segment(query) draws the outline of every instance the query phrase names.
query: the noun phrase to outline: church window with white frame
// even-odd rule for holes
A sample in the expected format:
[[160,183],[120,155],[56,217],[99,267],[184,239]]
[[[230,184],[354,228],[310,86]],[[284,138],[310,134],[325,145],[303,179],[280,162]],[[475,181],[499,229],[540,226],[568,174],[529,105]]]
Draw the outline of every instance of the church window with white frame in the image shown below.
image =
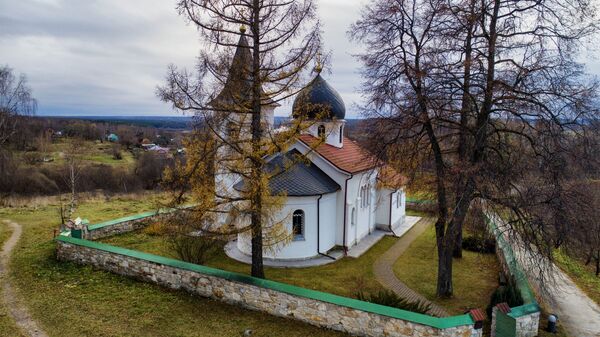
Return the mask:
[[318,130],[318,137],[322,139],[325,139],[326,133],[326,129],[324,125],[319,125]]
[[292,227],[293,239],[296,241],[300,240],[304,240],[305,220],[305,214],[303,210],[297,210],[293,212],[292,221]]

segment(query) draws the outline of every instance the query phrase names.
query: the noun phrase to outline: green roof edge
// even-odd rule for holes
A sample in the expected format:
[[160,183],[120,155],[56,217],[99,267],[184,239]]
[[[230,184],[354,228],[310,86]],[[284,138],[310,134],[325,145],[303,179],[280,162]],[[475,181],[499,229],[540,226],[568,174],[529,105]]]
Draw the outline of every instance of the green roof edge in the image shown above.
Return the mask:
[[[474,324],[475,323],[469,314],[442,318],[435,317],[403,310],[318,291],[299,287],[275,281],[256,278],[250,276],[186,262],[178,260],[97,242],[60,235],[55,240],[71,244],[104,251],[168,266],[201,273],[207,275],[256,286],[302,297],[321,301],[368,312],[424,325],[439,329],[444,329]],[[101,223],[104,227],[110,224]]]

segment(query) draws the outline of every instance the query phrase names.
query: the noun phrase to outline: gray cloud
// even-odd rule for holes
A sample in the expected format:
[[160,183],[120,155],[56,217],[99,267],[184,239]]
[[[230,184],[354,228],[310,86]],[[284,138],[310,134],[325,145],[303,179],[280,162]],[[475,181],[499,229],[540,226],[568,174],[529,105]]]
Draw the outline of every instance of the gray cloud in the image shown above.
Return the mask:
[[[167,105],[159,101],[154,94],[156,86],[162,83],[168,64],[173,63],[180,67],[192,68],[200,47],[195,29],[175,12],[175,1],[153,0],[19,0],[0,0],[0,63],[9,65],[19,72],[26,73],[40,104],[39,114],[68,115],[165,115],[174,114]],[[326,71],[325,78],[340,92],[346,103],[350,116],[356,116],[353,106],[361,99],[356,90],[360,81],[357,71],[359,66],[350,54],[358,52],[357,47],[348,42],[346,31],[349,26],[358,16],[359,2],[343,0],[322,0],[319,9],[324,26],[325,48],[332,51],[332,67]],[[289,114],[291,102],[287,102],[278,111],[279,116]]]
[[[18,72],[26,73],[40,103],[40,114],[79,115],[165,115],[174,114],[167,105],[157,99],[154,92],[157,85],[162,84],[168,64],[172,63],[180,67],[192,68],[200,46],[195,28],[189,25],[175,12],[175,0],[0,0],[0,64],[8,64]],[[346,32],[351,24],[358,18],[362,0],[320,0],[319,11],[323,23],[325,48],[332,52],[331,65],[325,72],[325,78],[340,92],[346,103],[349,117],[357,117],[356,105],[362,101],[358,90],[361,79],[359,75],[360,65],[352,55],[360,51],[359,46],[349,42]],[[286,102],[278,111],[278,115],[289,115],[291,102]],[[597,70],[597,60],[588,61],[591,70]]]

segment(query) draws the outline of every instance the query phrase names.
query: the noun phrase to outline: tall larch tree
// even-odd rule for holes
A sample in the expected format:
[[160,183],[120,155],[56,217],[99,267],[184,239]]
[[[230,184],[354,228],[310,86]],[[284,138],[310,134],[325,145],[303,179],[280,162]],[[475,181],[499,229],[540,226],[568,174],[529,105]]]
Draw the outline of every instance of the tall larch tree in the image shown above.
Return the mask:
[[[181,71],[173,66],[169,69],[166,85],[158,89],[159,96],[179,110],[194,113],[196,117],[196,129],[188,142],[187,160],[181,163],[167,175],[169,183],[179,188],[174,204],[192,203],[196,206],[186,209],[186,232],[201,230],[216,235],[229,235],[248,231],[252,237],[252,276],[264,278],[262,251],[273,243],[264,240],[285,240],[286,236],[282,231],[282,219],[271,219],[275,208],[281,207],[283,196],[272,196],[268,188],[269,172],[265,171],[266,158],[287,147],[303,126],[300,120],[284,130],[273,130],[273,111],[280,101],[293,95],[300,90],[320,48],[320,28],[314,0],[216,0],[201,1],[180,0],[177,6],[178,12],[199,29],[202,49],[195,72]],[[245,181],[243,191],[235,191],[232,184],[241,179]]]

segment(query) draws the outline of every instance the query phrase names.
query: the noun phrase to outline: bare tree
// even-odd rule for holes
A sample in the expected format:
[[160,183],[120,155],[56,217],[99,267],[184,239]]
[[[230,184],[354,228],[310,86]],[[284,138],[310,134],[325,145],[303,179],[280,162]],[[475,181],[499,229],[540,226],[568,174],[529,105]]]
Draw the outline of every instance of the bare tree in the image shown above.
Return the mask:
[[37,101],[32,97],[31,89],[27,84],[26,75],[21,75],[17,78],[14,74],[12,69],[7,66],[0,66],[0,185],[6,185],[2,182],[10,179],[6,175],[11,170],[11,166],[16,166],[9,162],[11,157],[6,145],[10,138],[15,134],[20,116],[27,116],[35,113],[37,106]]
[[32,97],[31,89],[27,84],[27,79],[22,73],[18,78],[14,75],[13,70],[6,65],[0,68],[0,147],[2,147],[15,132],[18,120],[17,116],[27,116],[35,113],[37,106],[37,101]]
[[[158,90],[159,96],[179,110],[195,113],[201,127],[196,134],[196,144],[189,143],[191,150],[205,149],[204,157],[191,156],[180,174],[171,175],[176,177],[204,183],[204,187],[196,190],[196,197],[202,196],[195,211],[198,216],[195,223],[220,222],[227,215],[225,222],[239,227],[219,230],[230,233],[249,230],[252,238],[252,276],[264,277],[262,258],[264,230],[269,225],[273,231],[278,227],[274,224],[268,225],[270,211],[280,203],[268,190],[268,177],[265,171],[265,158],[286,147],[300,127],[294,126],[281,134],[275,134],[269,127],[273,109],[277,102],[293,95],[300,89],[306,69],[320,48],[320,34],[314,0],[251,0],[219,0],[209,1],[179,0],[178,12],[198,28],[203,44],[196,75],[170,67],[166,85]],[[239,178],[247,182],[245,190],[232,193],[231,182]],[[236,218],[245,219],[249,217],[249,226],[240,226]],[[216,179],[216,183],[206,183],[211,174]],[[214,160],[207,164],[206,159]]]
[[511,228],[536,252],[550,258],[554,241],[550,236],[560,231],[560,226],[572,219],[545,216],[566,193],[566,179],[555,154],[561,151],[566,140],[580,135],[582,122],[597,116],[593,103],[597,85],[583,73],[583,68],[575,60],[584,39],[596,33],[596,9],[591,1],[507,1],[392,0],[376,2],[365,7],[360,20],[352,27],[351,34],[365,44],[369,53],[359,56],[364,64],[366,113],[379,119],[378,152],[383,156],[403,159],[405,170],[413,170],[412,175],[431,176],[438,206],[436,228],[438,267],[437,296],[452,296],[452,256],[459,248],[464,220],[473,200],[480,198],[510,218]]
[[[81,156],[81,148],[82,144],[81,141],[75,139],[71,139],[67,148],[64,152],[64,156],[65,164],[63,174],[63,179],[65,183],[69,188],[69,205],[68,209],[64,209],[61,202],[61,217],[63,219],[71,219],[77,208],[78,202],[77,193],[77,189],[81,173],[83,168],[80,156]],[[62,215],[64,213],[66,213],[66,217]]]

